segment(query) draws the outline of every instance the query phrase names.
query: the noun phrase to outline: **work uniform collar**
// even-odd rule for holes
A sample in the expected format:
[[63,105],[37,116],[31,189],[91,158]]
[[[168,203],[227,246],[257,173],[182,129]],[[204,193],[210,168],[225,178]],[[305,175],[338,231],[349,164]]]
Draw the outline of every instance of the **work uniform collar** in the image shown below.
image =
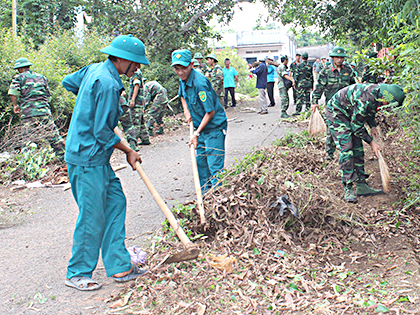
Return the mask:
[[185,85],[189,87],[192,87],[193,86],[193,82],[195,77],[195,71],[196,70],[192,69],[188,78],[187,82],[185,82]]
[[118,88],[121,92],[124,88],[119,74],[118,71],[113,63],[108,59],[104,62],[105,69],[106,67],[110,73],[114,79],[115,79],[118,84]]

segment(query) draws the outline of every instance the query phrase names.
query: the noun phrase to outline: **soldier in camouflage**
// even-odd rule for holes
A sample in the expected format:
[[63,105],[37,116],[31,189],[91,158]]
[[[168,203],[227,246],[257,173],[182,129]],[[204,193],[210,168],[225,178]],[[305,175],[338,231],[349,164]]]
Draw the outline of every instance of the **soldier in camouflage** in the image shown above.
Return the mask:
[[[348,64],[343,64],[347,55],[343,47],[335,47],[330,54],[333,62],[332,66],[328,66],[323,70],[321,71],[312,96],[312,111],[319,107],[319,101],[323,93],[325,93],[326,103],[331,99],[333,95],[343,88],[352,84],[356,83],[354,77],[354,72]],[[334,153],[336,149],[334,141],[331,136],[329,130],[327,130],[325,147],[327,154],[326,159],[330,160],[334,158]]]
[[308,55],[306,52],[301,55],[303,60],[298,66],[296,72],[297,72],[294,78],[297,84],[297,95],[296,112],[292,115],[299,115],[302,110],[304,104],[305,106],[305,110],[308,110],[310,106],[310,94],[313,88],[314,80],[312,72],[312,68],[308,62]]
[[223,71],[221,67],[218,63],[218,62],[217,58],[215,54],[209,54],[206,58],[208,64],[210,69],[209,68],[209,72],[206,73],[206,75],[210,80],[213,87],[217,95],[222,106],[224,106],[224,88],[223,75]]
[[285,83],[289,84],[288,80],[291,82],[293,87],[295,86],[295,82],[293,78],[289,75],[288,66],[287,68],[288,61],[288,57],[286,56],[282,56],[280,60],[281,62],[277,69],[278,77],[279,77],[278,81],[278,85],[281,103],[281,118],[288,118],[289,116],[287,112],[289,105],[289,95],[288,90],[290,89],[290,85],[286,87]]
[[[344,88],[339,91],[328,101],[325,115],[328,126],[332,136],[340,152],[339,162],[342,181],[345,188],[345,194],[344,199],[348,202],[356,202],[357,200],[353,190],[353,183],[356,183],[356,196],[364,196],[380,194],[383,191],[374,189],[368,186],[366,182],[367,176],[364,167],[364,153],[362,140],[366,142],[372,147],[374,153],[378,158],[378,150],[382,150],[374,140],[372,136],[377,137],[379,132],[376,129],[375,115],[380,106],[388,104],[390,102],[401,105],[405,97],[404,93],[400,87],[396,85],[380,84],[382,85],[370,84],[355,84]],[[366,122],[371,128],[372,137],[367,131],[365,127]]]
[[[298,66],[301,62],[301,53],[297,52],[295,57],[295,61],[291,63],[290,68],[291,73],[292,71],[292,75],[297,85],[297,80],[296,82],[297,76],[297,68]],[[297,102],[297,89],[296,91],[297,86],[296,86],[294,87],[293,88],[293,96],[294,104],[298,103]]]
[[[49,91],[47,79],[42,75],[34,72],[30,69],[31,64],[27,58],[21,58],[15,61],[14,69],[17,69],[19,73],[13,77],[8,93],[12,99],[14,113],[20,113],[23,129],[27,135],[37,136],[41,130],[47,132],[46,138],[55,152],[55,154],[60,161],[64,161],[64,152],[65,144],[52,118],[48,98],[51,96]],[[18,96],[20,99],[20,106],[17,102]],[[41,139],[45,135],[39,135]]]
[[202,54],[198,52],[194,54],[194,59],[196,59],[197,60],[199,64],[199,68],[204,75],[212,69],[209,69],[206,64],[202,62],[203,58]]
[[162,117],[163,119],[164,110],[168,103],[167,90],[161,85],[156,81],[150,81],[145,84],[145,107],[148,108],[147,117],[146,119],[149,136],[153,136],[153,128],[155,123],[159,128],[156,134],[164,134],[162,123],[163,124]]
[[198,73],[199,71],[199,73],[204,75],[204,72],[201,70],[200,65],[200,64],[197,59],[192,59],[192,60],[194,63],[193,67]]
[[144,88],[144,79],[142,73],[139,68],[131,78],[129,90],[130,112],[132,123],[131,127],[128,131],[127,139],[131,147],[133,148],[137,147],[137,139],[140,137],[141,141],[140,145],[149,145],[150,141],[145,122],[145,116],[144,111],[145,111]]
[[126,93],[127,92],[123,91],[120,96],[119,102],[123,111],[122,115],[121,115],[119,120],[122,126],[123,130],[130,145],[130,146],[133,150],[137,150],[138,149],[136,143],[137,142],[135,137],[134,137],[132,132],[134,129],[132,128],[133,124],[131,117],[131,110],[126,98]]

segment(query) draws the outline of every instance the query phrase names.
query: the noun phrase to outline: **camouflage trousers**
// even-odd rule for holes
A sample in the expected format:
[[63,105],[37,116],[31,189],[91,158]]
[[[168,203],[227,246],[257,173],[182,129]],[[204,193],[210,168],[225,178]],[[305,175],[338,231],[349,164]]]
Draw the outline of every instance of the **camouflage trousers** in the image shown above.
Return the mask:
[[153,103],[149,109],[146,116],[146,128],[148,129],[153,128],[154,124],[159,125],[163,124],[163,120],[162,120],[167,102],[164,103],[154,102]]
[[309,110],[310,106],[311,106],[310,101],[310,96],[312,88],[310,87],[298,87],[297,90],[297,97],[296,108],[296,112],[301,112],[304,104],[306,106],[305,110]]
[[224,106],[224,89],[223,84],[221,87],[217,87],[215,90],[215,91],[217,95],[221,105]]
[[37,116],[24,118],[22,121],[22,125],[24,132],[24,136],[25,138],[34,142],[42,142],[43,139],[46,139],[54,150],[55,154],[60,161],[64,161],[65,143],[63,139],[59,133],[58,129],[55,124],[54,121],[50,115],[45,115],[43,116]]
[[140,138],[142,142],[149,142],[149,136],[146,127],[145,122],[144,111],[142,107],[137,105],[133,108],[127,109],[120,118],[120,121],[124,130],[127,140],[129,143],[133,142],[137,143],[137,139]]
[[364,167],[364,152],[362,139],[354,135],[351,130],[351,123],[348,118],[344,116],[344,114],[338,111],[331,112],[327,110],[326,113],[326,121],[332,137],[334,140],[336,145],[340,152],[339,162],[341,177],[344,185],[351,184],[354,182],[364,182],[367,177]]
[[280,89],[279,87],[279,92],[281,103],[281,111],[282,113],[286,113],[289,107],[289,95],[288,91],[285,87],[281,87]]

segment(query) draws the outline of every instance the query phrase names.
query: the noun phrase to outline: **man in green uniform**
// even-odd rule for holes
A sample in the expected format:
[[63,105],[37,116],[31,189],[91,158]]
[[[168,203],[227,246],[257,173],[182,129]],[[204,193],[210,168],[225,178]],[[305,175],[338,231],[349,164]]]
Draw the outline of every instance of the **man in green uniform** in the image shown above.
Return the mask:
[[[333,95],[346,86],[356,83],[354,77],[354,72],[348,65],[343,63],[347,55],[343,47],[335,47],[330,54],[333,61],[333,65],[328,67],[321,71],[312,96],[312,111],[319,107],[319,101],[323,93],[325,93],[326,103],[331,99]],[[325,148],[327,153],[327,159],[333,159],[336,147],[329,131],[327,129],[326,140],[326,144]]]
[[278,85],[281,103],[281,118],[288,118],[289,116],[287,112],[289,105],[289,95],[288,91],[290,87],[295,86],[295,82],[293,78],[289,75],[288,66],[287,68],[288,60],[288,56],[282,56],[280,60],[281,62],[277,69],[278,77],[279,77],[278,81]]
[[[48,98],[51,96],[49,91],[47,79],[43,75],[33,72],[30,68],[31,64],[27,58],[21,58],[15,61],[14,69],[17,69],[19,73],[13,77],[8,93],[12,99],[14,113],[20,113],[22,125],[26,135],[41,139],[45,137],[50,144],[59,160],[64,162],[64,150],[65,144],[52,118]],[[18,96],[20,99],[20,105],[17,104]],[[42,134],[43,130],[46,134]]]
[[196,71],[204,75],[203,71],[200,68],[200,64],[197,59],[193,58],[192,60],[194,64],[193,67]]
[[141,141],[140,145],[149,145],[150,141],[145,122],[145,117],[144,110],[145,112],[144,89],[144,81],[142,73],[140,69],[137,70],[130,80],[129,92],[129,96],[130,112],[132,122],[132,126],[128,131],[127,139],[131,147],[135,150],[135,147],[137,147],[137,139],[140,137]]
[[212,85],[218,96],[219,100],[223,107],[224,103],[223,94],[224,90],[223,73],[222,67],[218,64],[218,60],[215,54],[209,54],[206,58],[208,64],[210,69],[209,70],[206,75],[209,78]]
[[292,115],[299,115],[302,110],[304,104],[305,106],[305,110],[309,110],[310,104],[310,94],[313,88],[314,80],[312,72],[312,68],[308,62],[308,55],[306,52],[302,54],[302,62],[298,65],[295,78],[295,80],[297,83],[297,95],[296,112]]
[[[372,136],[377,137],[378,133],[376,129],[375,115],[380,106],[388,104],[388,101],[381,101],[392,98],[391,103],[397,102],[401,105],[405,97],[403,90],[398,85],[378,84],[355,84],[342,89],[335,94],[328,103],[325,115],[329,129],[335,142],[340,152],[339,164],[342,181],[345,188],[345,194],[344,199],[348,202],[356,202],[357,200],[353,190],[353,183],[356,183],[356,196],[364,196],[380,194],[383,191],[374,189],[368,186],[366,182],[367,175],[364,169],[364,153],[362,140],[366,142],[372,147],[374,153],[378,158],[378,151],[382,148],[374,141]],[[372,137],[367,131],[365,127],[366,122],[371,128]]]
[[201,188],[203,192],[218,184],[217,174],[223,169],[225,156],[225,141],[227,126],[227,118],[224,110],[219,101],[217,96],[208,79],[193,69],[193,64],[191,61],[191,54],[189,50],[183,49],[181,50],[175,50],[172,54],[172,65],[179,78],[179,95],[180,95],[185,117],[188,124],[192,123],[195,129],[194,135],[190,138],[189,145],[193,145],[197,152],[196,157]]
[[145,108],[147,108],[147,127],[149,136],[153,136],[153,128],[155,123],[159,128],[156,134],[164,134],[162,123],[163,124],[162,117],[163,119],[164,110],[168,103],[167,90],[160,84],[156,81],[150,81],[145,84],[144,96],[145,94]]
[[292,62],[290,66],[290,71],[292,72],[292,76],[294,79],[296,83],[296,84],[293,88],[293,96],[294,104],[297,104],[297,80],[296,82],[297,76],[297,68],[298,66],[301,62],[301,54],[298,52],[297,52],[295,57],[295,61]]
[[210,70],[206,64],[204,63],[203,62],[203,57],[201,53],[198,52],[194,54],[194,59],[196,59],[197,60],[199,64],[199,68],[204,75]]

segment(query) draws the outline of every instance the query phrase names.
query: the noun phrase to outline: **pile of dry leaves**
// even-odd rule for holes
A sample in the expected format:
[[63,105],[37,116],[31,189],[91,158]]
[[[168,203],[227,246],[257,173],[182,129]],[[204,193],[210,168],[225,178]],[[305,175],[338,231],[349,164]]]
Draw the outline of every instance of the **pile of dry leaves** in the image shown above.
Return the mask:
[[[168,254],[184,250],[172,233],[167,232],[155,237],[149,259],[150,273],[116,297],[111,314],[318,314],[361,314],[390,311],[398,314],[413,313],[420,287],[404,291],[403,286],[392,286],[392,278],[413,287],[403,275],[395,273],[401,268],[388,263],[398,261],[397,246],[402,240],[391,242],[394,237],[405,235],[416,219],[392,203],[400,198],[403,181],[391,181],[391,194],[366,198],[355,205],[344,202],[337,161],[325,162],[324,140],[306,138],[304,146],[289,147],[286,140],[266,149],[254,152],[223,175],[221,186],[205,195],[206,226],[200,225],[200,217],[194,210],[180,213],[187,234],[201,246],[202,255],[199,260],[169,265],[160,264]],[[394,179],[404,172],[400,165],[406,158],[401,154],[404,143],[396,141],[402,132],[396,124],[389,128],[394,132],[392,137],[385,137],[386,154]],[[378,163],[368,152],[366,165],[373,187],[380,187]],[[278,197],[288,196],[289,208],[281,211]],[[299,211],[293,215],[293,205]],[[406,274],[411,280],[415,276]]]

